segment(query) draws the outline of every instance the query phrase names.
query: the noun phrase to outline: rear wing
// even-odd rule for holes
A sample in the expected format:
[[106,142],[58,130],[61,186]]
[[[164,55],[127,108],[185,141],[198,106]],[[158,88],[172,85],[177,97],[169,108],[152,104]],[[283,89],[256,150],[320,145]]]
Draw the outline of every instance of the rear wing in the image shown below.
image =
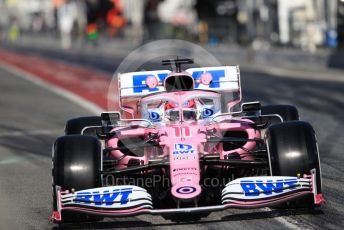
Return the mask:
[[[222,66],[218,67],[204,67],[187,69],[185,72],[191,75],[194,81],[194,89],[209,90],[217,92],[222,95],[222,112],[228,112],[236,105],[240,103],[242,98],[241,91],[240,73],[239,66]],[[144,96],[159,92],[165,92],[164,81],[172,72],[169,70],[158,70],[154,71],[147,71],[123,73],[118,76],[118,82],[120,102],[120,108],[124,111],[129,113],[133,117],[141,117],[138,113],[137,104],[138,100]],[[148,87],[146,80],[153,77],[156,78],[156,87]],[[211,76],[211,80],[210,84],[203,84],[201,79],[203,75]]]
[[[193,78],[195,83],[194,85],[194,89],[199,89],[210,90],[218,92],[231,92],[240,91],[241,87],[240,84],[240,72],[238,66],[222,66],[220,67],[209,67],[191,68],[186,70]],[[172,72],[168,70],[158,70],[156,71],[151,71],[133,72],[121,74],[119,76],[119,90],[121,99],[137,97],[139,98],[153,93],[165,91],[164,82],[165,78]],[[150,76],[155,77],[158,81],[157,87],[153,88],[149,88],[146,84],[146,79]],[[208,85],[201,84],[200,81],[201,76],[206,73],[212,75],[212,82]]]

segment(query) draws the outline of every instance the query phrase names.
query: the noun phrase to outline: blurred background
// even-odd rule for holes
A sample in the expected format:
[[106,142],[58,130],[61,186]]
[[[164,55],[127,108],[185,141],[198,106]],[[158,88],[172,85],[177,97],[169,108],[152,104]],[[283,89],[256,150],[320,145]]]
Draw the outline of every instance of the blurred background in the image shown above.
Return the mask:
[[344,49],[344,0],[338,0],[198,0],[59,0],[0,0],[0,16],[1,40],[15,42],[30,36],[35,36],[41,39],[59,39],[61,47],[68,49],[76,43],[89,41],[95,44],[102,40],[110,40],[129,39],[135,44],[140,44],[148,40],[154,40],[162,38],[175,38],[188,40],[199,43],[215,45],[222,44],[246,46],[267,49],[274,47],[300,48],[305,51],[314,52],[320,49]]
[[[162,68],[159,64],[171,41],[156,41],[162,39],[179,39],[176,44],[188,44],[192,46],[173,46],[172,56],[182,50],[185,57],[198,58],[208,62],[213,56],[223,65],[240,65],[243,94],[243,101],[261,101],[262,105],[277,104],[290,104],[298,107],[302,120],[311,122],[316,132],[319,145],[323,179],[323,189],[327,203],[320,210],[313,212],[306,211],[250,210],[229,210],[213,214],[200,223],[174,225],[158,216],[127,217],[120,220],[108,219],[86,229],[122,229],[126,227],[180,229],[276,229],[276,225],[281,229],[344,229],[343,185],[344,181],[344,125],[343,121],[344,95],[344,0],[0,0],[0,229],[58,229],[48,222],[51,212],[51,145],[58,136],[62,135],[66,120],[80,116],[99,115],[101,111],[107,110],[117,98],[108,91],[114,72],[122,66],[136,70]],[[75,226],[66,229],[84,229],[84,226]],[[152,50],[159,54],[152,60]],[[142,63],[154,62],[149,68]]]
[[[21,44],[52,47],[68,50],[77,48],[81,49],[104,50],[105,53],[115,49],[119,54],[121,50],[125,53],[149,41],[168,38],[181,39],[201,44],[210,49],[213,53],[230,52],[235,52],[236,59],[227,59],[238,63],[253,61],[266,63],[266,59],[278,59],[280,64],[289,66],[301,64],[295,61],[295,57],[301,57],[306,60],[305,64],[314,64],[315,69],[319,66],[326,66],[344,68],[344,55],[339,51],[344,50],[344,0],[199,0],[0,0],[0,41],[4,44]],[[276,52],[280,54],[276,57]]]

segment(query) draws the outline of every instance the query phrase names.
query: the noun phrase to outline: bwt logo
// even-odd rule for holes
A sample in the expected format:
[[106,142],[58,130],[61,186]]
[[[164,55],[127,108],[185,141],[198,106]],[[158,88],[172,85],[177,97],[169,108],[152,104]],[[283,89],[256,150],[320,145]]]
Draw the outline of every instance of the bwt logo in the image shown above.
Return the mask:
[[208,108],[204,108],[202,113],[202,117],[205,118],[211,117],[214,113],[214,111],[213,110]]
[[272,195],[273,193],[277,193],[275,194],[281,193],[285,190],[291,190],[295,189],[298,185],[298,181],[295,179],[280,179],[275,181],[271,180],[268,180],[264,183],[263,180],[244,180],[240,181],[240,184],[245,194],[245,196],[259,196],[262,192],[266,195]]
[[76,193],[76,197],[74,200],[75,203],[87,204],[91,204],[94,203],[94,205],[99,206],[103,204],[107,206],[111,206],[116,201],[120,203],[120,205],[124,205],[128,203],[130,194],[132,194],[132,188],[127,188],[129,189],[119,189],[113,190],[111,193],[109,190],[105,191],[101,194],[100,195],[98,191],[90,192],[80,192]]
[[152,121],[159,121],[160,119],[160,114],[156,112],[150,112],[149,115],[149,119]]
[[194,152],[194,150],[192,145],[182,144],[175,144],[175,145],[174,149],[173,154],[193,154]]

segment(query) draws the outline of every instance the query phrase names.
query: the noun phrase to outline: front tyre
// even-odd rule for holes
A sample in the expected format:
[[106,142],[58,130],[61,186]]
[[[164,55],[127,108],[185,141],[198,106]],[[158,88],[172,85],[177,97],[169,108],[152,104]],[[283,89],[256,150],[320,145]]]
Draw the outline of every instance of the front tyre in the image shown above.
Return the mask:
[[[315,170],[317,193],[321,193],[322,188],[321,177],[320,162],[318,150],[315,133],[312,127],[309,123],[301,121],[290,121],[270,126],[268,129],[265,136],[267,146],[270,158],[270,174],[273,176],[294,176],[306,174],[311,174],[311,170]],[[310,208],[314,206],[314,201],[313,197],[306,197],[291,203],[291,207],[302,208],[306,207]]]
[[[95,138],[90,136],[74,135],[70,135],[66,136],[62,136],[55,141],[53,149],[53,167],[52,171],[53,183],[53,208],[55,212],[57,209],[57,197],[55,189],[55,186],[60,186],[62,190],[68,190],[75,189],[76,191],[81,190],[101,187],[101,178],[100,174],[101,166],[101,147],[99,141]],[[66,210],[61,213],[63,223],[74,222],[96,221],[103,219],[91,215],[75,213]]]

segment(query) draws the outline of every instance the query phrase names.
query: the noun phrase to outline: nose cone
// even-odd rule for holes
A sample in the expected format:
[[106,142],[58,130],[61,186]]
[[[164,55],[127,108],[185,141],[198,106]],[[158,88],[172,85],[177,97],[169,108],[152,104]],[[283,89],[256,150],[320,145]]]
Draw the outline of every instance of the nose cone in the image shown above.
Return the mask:
[[200,195],[201,191],[201,187],[197,184],[184,183],[180,183],[178,184],[173,186],[171,190],[173,196],[176,198],[183,200],[187,200],[195,198]]
[[203,150],[202,145],[206,139],[204,132],[199,132],[199,126],[194,124],[191,125],[177,125],[169,127],[168,133],[172,133],[172,135],[167,138],[165,143],[169,148],[170,172],[171,186],[171,194],[177,199],[183,201],[187,201],[198,197],[201,193],[202,189],[200,185],[201,174],[199,152]]

